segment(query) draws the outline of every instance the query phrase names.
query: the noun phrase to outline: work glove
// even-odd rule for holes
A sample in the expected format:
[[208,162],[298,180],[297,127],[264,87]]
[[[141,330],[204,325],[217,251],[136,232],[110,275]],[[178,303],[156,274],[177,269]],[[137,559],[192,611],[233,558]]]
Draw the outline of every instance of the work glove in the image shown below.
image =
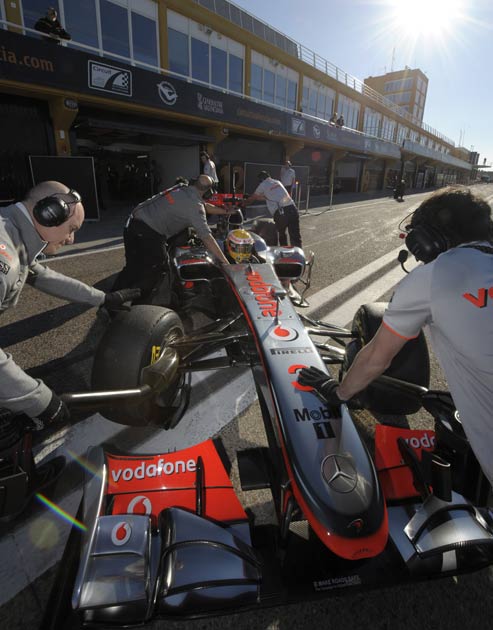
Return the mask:
[[298,375],[298,381],[301,385],[311,387],[325,399],[330,406],[338,406],[345,401],[341,400],[337,395],[336,390],[339,386],[339,382],[321,370],[315,367],[311,367],[307,368],[303,368]]
[[110,311],[115,310],[130,310],[130,306],[123,304],[126,302],[131,302],[140,298],[141,296],[141,290],[129,288],[109,293],[106,293],[103,306]]
[[70,412],[64,401],[53,392],[52,391],[52,396],[50,401],[46,408],[35,418],[32,419],[36,430],[44,430],[47,426],[55,424],[67,424],[70,420]]

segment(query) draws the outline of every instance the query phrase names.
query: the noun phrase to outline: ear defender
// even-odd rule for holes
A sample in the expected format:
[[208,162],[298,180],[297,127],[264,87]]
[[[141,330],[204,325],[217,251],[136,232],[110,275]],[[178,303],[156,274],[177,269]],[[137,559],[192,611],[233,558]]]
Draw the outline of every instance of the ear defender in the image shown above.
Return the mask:
[[421,224],[411,228],[405,239],[406,246],[413,256],[418,260],[426,264],[436,259],[438,255],[446,251],[449,247],[448,241],[444,235],[435,228],[429,225]]
[[39,224],[45,227],[57,227],[64,223],[69,217],[71,213],[70,205],[78,203],[82,200],[80,196],[75,190],[69,190],[67,194],[74,196],[74,201],[68,203],[55,194],[39,200],[35,205],[33,209],[33,213],[34,217]]

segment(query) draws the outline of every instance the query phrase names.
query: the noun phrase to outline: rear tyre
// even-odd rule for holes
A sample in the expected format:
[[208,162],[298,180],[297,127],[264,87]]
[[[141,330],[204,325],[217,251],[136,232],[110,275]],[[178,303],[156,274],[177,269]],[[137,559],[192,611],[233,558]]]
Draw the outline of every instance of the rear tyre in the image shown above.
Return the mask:
[[278,232],[275,224],[272,220],[268,219],[258,219],[252,226],[252,231],[262,238],[263,238],[267,246],[277,246],[279,242],[278,239]]
[[[172,310],[162,307],[150,305],[138,305],[132,307],[130,311],[119,312],[113,319],[101,340],[95,355],[92,372],[92,390],[112,390],[138,387],[142,384],[141,375],[143,368],[156,361],[168,343],[182,336],[184,332],[183,325],[178,315]],[[159,396],[159,401],[149,399],[104,407],[101,411],[102,415],[115,422],[132,426],[159,425],[165,423],[166,407],[171,404],[180,388],[180,382]]]
[[[430,376],[430,367],[428,350],[423,331],[418,337],[407,342],[393,360],[390,366],[383,374],[428,388]],[[360,349],[372,339],[380,326],[387,303],[375,303],[360,306],[353,319],[352,330],[359,336],[348,344],[342,370],[347,371]],[[393,393],[376,386],[369,386],[356,396],[361,406],[377,413],[403,415],[415,413],[420,409],[421,405],[414,397]]]

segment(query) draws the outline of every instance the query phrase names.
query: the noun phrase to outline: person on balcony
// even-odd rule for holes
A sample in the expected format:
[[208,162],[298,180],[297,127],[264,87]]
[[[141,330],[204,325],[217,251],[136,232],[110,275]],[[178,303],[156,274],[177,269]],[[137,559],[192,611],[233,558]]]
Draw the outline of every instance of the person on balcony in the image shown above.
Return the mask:
[[38,31],[46,34],[49,36],[42,38],[56,44],[60,44],[62,39],[66,40],[70,40],[71,38],[70,34],[62,27],[58,19],[57,10],[53,7],[49,7],[47,10],[46,15],[40,18],[36,23],[34,28]]

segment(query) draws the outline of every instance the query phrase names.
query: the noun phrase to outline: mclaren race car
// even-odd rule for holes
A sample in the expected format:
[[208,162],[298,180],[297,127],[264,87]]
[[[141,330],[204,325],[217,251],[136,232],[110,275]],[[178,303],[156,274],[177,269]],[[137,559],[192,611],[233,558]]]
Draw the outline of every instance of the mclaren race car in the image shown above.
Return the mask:
[[[189,618],[255,609],[371,587],[403,583],[478,570],[493,562],[493,521],[488,505],[490,489],[470,449],[448,393],[429,390],[429,361],[424,335],[406,344],[385,374],[359,397],[359,405],[376,413],[409,414],[423,406],[435,417],[435,431],[418,431],[378,425],[372,455],[356,427],[353,410],[345,404],[331,408],[308,387],[298,384],[297,373],[304,366],[348,368],[358,348],[373,336],[381,320],[385,304],[366,305],[357,310],[351,330],[307,318],[293,306],[271,262],[207,268],[218,284],[221,316],[187,335],[177,312],[154,305],[139,305],[114,317],[99,346],[94,365],[92,393],[66,395],[68,404],[93,406],[114,421],[138,427],[152,425],[167,430],[177,425],[185,410],[190,389],[189,376],[193,371],[222,370],[227,380],[235,368],[251,369],[269,446],[237,452],[242,490],[270,489],[276,516],[274,524],[257,522],[255,511],[243,507],[228,474],[230,467],[219,439],[211,439],[181,451],[134,454],[122,453],[109,445],[95,446],[86,454],[87,475],[81,507],[62,561],[43,628],[114,627],[144,624],[156,618]],[[202,262],[177,265],[184,282],[196,280],[182,271]]]

